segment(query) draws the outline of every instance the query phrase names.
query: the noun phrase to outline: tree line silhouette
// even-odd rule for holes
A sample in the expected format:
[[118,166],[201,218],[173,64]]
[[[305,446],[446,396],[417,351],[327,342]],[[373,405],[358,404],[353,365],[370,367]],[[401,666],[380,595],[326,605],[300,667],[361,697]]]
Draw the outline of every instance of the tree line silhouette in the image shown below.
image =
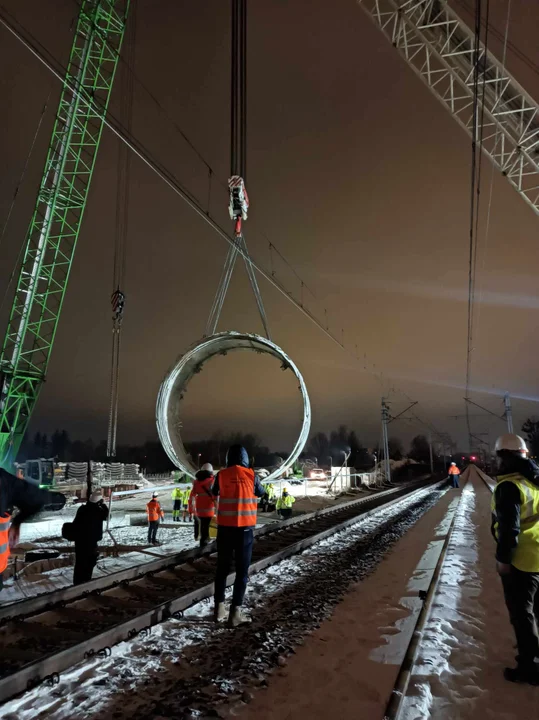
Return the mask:
[[[100,462],[112,461],[137,464],[147,473],[167,472],[173,468],[159,441],[149,440],[140,445],[119,445],[114,459],[107,458],[107,448],[104,440],[97,443],[91,438],[84,440],[72,440],[67,430],[58,428],[51,436],[38,432],[24,442],[19,455],[19,461],[41,457],[54,458],[62,462],[85,462],[89,460]],[[300,464],[306,461],[320,467],[340,466],[348,454],[348,465],[364,471],[371,469],[377,460],[383,459],[381,448],[364,446],[356,432],[343,425],[329,433],[319,432],[312,435],[299,459]],[[226,451],[231,444],[242,444],[257,467],[280,465],[288,456],[289,450],[272,450],[263,444],[257,434],[236,432],[227,434],[218,431],[208,439],[186,442],[186,447],[195,465],[210,462],[219,468],[226,463]],[[389,441],[389,454],[391,459],[399,460],[406,456],[422,463],[429,463],[429,444],[425,435],[418,435],[412,441],[409,452],[405,453],[403,443],[393,436]],[[539,420],[536,430],[539,441]]]

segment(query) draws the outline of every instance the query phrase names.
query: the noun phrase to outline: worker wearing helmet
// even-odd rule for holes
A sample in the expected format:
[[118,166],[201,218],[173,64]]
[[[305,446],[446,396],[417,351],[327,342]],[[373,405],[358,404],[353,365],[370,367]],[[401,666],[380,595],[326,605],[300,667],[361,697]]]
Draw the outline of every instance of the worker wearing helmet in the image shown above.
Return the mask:
[[528,450],[525,441],[518,435],[506,434],[497,439],[495,448],[498,459],[499,472],[492,500],[492,531],[497,543],[496,553],[497,569],[502,581],[506,604],[516,637],[518,651],[516,668],[506,668],[503,675],[508,681],[539,685],[539,669],[533,660],[539,655],[539,643],[534,612],[534,604],[539,598],[539,467],[527,457]]
[[291,517],[292,513],[292,508],[295,498],[289,493],[287,488],[283,488],[282,495],[277,501],[276,506],[277,511],[283,519],[287,519]]
[[194,537],[196,542],[200,538],[200,547],[205,547],[209,541],[209,533],[211,521],[215,514],[215,508],[216,502],[212,492],[214,480],[213,467],[210,463],[205,463],[202,467],[196,474],[192,490],[190,491],[189,504],[189,511],[194,519]]
[[159,520],[164,518],[164,513],[157,498],[159,493],[155,492],[152,494],[152,498],[146,505],[148,521],[148,544],[157,545],[157,531],[159,523]]
[[75,544],[75,560],[73,580],[73,584],[77,585],[90,581],[99,556],[98,545],[103,536],[103,523],[107,520],[109,511],[103,500],[102,491],[96,490],[91,493],[86,503],[78,508],[71,530]]
[[449,469],[449,475],[452,482],[453,488],[459,488],[459,484],[460,470],[455,462],[451,462]]
[[227,452],[226,468],[217,474],[212,490],[213,496],[218,497],[217,532],[217,567],[215,581],[215,613],[214,618],[216,622],[226,619],[225,598],[226,582],[233,560],[235,565],[235,579],[228,624],[232,627],[251,621],[243,612],[242,607],[246,588],[254,538],[253,533],[257,518],[257,498],[263,497],[265,490],[250,465],[248,453],[241,445],[232,445]]

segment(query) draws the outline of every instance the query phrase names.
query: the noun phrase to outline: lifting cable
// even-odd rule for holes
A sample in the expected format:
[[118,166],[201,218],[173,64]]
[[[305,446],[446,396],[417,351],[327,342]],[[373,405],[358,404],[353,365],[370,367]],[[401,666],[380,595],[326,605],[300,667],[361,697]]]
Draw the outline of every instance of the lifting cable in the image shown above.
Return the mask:
[[[156,175],[204,221],[214,230],[219,237],[231,247],[236,244],[221,224],[216,221],[198,202],[194,196],[183,186],[171,171],[154,157],[148,149],[132,133],[128,133],[124,125],[108,110],[99,107],[94,100],[78,86],[70,81],[66,81],[66,68],[23,26],[7,11],[0,4],[0,24],[10,33],[43,65],[62,83],[66,83],[69,88],[86,106],[102,113],[104,125],[120,140]],[[260,265],[251,260],[253,268],[289,302],[330,340],[343,350],[349,352],[329,329],[326,308],[324,323],[305,306],[301,305],[277,278]],[[250,259],[243,249],[238,247],[237,251],[245,260]],[[381,381],[373,363],[373,370],[369,371],[377,381]],[[428,425],[418,417],[419,422]],[[408,397],[404,391],[399,390],[404,395]],[[436,435],[441,434],[435,429]]]
[[[114,254],[113,281],[111,300],[112,318],[112,346],[109,417],[107,439],[107,458],[116,457],[116,452],[119,394],[119,379],[122,323],[125,304],[125,291],[126,252],[128,228],[130,185],[130,171],[132,154],[127,146],[120,139],[118,148],[116,214]],[[134,83],[133,75],[123,66],[121,78],[121,100],[120,115],[124,125],[130,134],[132,130]],[[136,38],[136,0],[132,1],[131,20],[126,39],[127,66],[134,66]]]
[[231,138],[230,147],[231,153],[230,176],[228,183],[230,197],[229,210],[230,217],[234,222],[234,243],[230,245],[224,264],[220,280],[207,323],[205,335],[209,336],[215,333],[238,254],[243,256],[249,280],[254,294],[266,337],[271,340],[264,306],[254,269],[243,232],[243,223],[247,218],[249,200],[245,186],[246,175],[247,103],[247,0],[231,0]]

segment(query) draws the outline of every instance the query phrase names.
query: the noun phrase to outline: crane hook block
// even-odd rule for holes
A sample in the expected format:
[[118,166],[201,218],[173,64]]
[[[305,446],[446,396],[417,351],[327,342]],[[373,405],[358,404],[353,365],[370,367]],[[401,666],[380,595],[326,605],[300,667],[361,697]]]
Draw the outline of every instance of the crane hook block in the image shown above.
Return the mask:
[[243,178],[236,175],[229,178],[228,184],[230,193],[229,213],[232,220],[246,220],[248,215],[249,201]]

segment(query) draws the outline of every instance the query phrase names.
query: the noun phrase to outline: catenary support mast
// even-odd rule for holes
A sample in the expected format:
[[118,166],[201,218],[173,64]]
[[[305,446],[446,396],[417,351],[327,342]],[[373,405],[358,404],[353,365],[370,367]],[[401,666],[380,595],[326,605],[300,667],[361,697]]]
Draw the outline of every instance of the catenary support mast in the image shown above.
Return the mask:
[[[27,234],[24,256],[0,359],[0,467],[9,469],[17,454],[46,374],[76,246],[103,127],[103,118],[108,105],[131,0],[82,0],[65,82],[63,87],[34,212]],[[93,104],[82,102],[81,95],[93,98]]]

